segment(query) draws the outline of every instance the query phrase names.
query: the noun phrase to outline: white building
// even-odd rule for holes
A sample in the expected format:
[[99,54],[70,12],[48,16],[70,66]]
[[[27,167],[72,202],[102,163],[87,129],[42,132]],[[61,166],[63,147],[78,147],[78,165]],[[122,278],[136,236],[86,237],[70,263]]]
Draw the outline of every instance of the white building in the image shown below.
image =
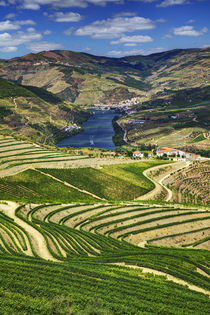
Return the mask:
[[141,151],[136,151],[134,152],[133,153],[133,157],[136,158],[142,158],[144,156],[143,153],[139,152]]

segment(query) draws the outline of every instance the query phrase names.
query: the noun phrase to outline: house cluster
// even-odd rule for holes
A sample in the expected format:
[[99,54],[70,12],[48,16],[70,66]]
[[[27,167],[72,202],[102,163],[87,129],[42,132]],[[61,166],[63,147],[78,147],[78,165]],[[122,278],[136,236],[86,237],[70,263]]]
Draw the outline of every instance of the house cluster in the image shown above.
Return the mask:
[[[202,159],[202,157],[193,153],[186,152],[181,150],[167,147],[161,147],[156,149],[156,156],[160,157],[164,156],[172,158],[175,160],[191,160],[196,161]],[[133,157],[136,158],[142,158],[144,157],[144,153],[140,151],[137,151],[133,152]],[[148,157],[152,157],[153,155],[154,154],[150,153],[149,152]]]
[[174,119],[178,119],[189,118],[196,118],[196,116],[194,112],[188,110],[188,111],[181,112],[176,114],[177,115],[172,115],[168,118]]
[[156,155],[160,157],[162,156],[173,157],[177,159],[179,159],[178,158],[183,160],[187,159],[194,160],[200,160],[202,156],[187,152],[177,149],[166,147],[161,147],[156,149]]
[[131,119],[133,120],[129,120],[128,123],[129,125],[133,125],[144,124],[146,120],[138,119]]
[[78,124],[72,124],[74,125],[68,125],[64,128],[65,132],[70,132],[75,129],[79,129],[80,127],[76,125]]
[[133,105],[135,105],[139,103],[139,102],[138,98],[135,97],[130,99],[124,100],[118,103],[118,106],[121,107],[127,107],[125,106],[129,107]]
[[[143,158],[144,157],[144,153],[140,151],[137,151],[133,152],[133,157],[136,158]],[[152,157],[152,153],[148,153],[148,157]]]
[[102,104],[99,102],[95,103],[94,106],[97,107],[105,109],[118,109],[120,111],[125,112],[123,113],[130,114],[137,113],[137,111],[130,108],[130,107],[139,103],[139,102],[138,98],[134,97],[134,98],[129,99],[121,101],[122,102],[116,103]]
[[142,152],[138,151],[134,151],[136,152],[133,152],[133,157],[136,158],[142,158],[144,156]]

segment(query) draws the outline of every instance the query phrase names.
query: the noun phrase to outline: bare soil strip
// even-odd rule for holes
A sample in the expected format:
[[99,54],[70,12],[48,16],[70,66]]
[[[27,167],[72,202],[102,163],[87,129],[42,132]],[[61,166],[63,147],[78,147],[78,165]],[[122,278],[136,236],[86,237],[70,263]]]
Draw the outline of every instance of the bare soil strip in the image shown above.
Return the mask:
[[[32,241],[35,250],[40,257],[44,259],[53,261],[57,261],[49,252],[44,238],[42,234],[37,230],[30,225],[15,216],[15,211],[18,206],[19,206],[16,202],[7,201],[7,205],[3,204],[0,205],[1,210],[3,210],[5,214],[9,216],[14,219],[14,222],[21,226],[29,235]],[[31,255],[32,257],[32,252]]]
[[133,265],[128,265],[124,263],[113,263],[116,265],[122,266],[130,268],[139,269],[144,273],[151,273],[155,275],[162,276],[167,277],[165,278],[169,281],[172,281],[176,283],[181,285],[186,286],[191,290],[195,291],[208,295],[210,295],[210,291],[206,290],[191,284],[185,281],[168,274],[154,269],[142,267],[137,266]]
[[160,165],[147,169],[144,172],[143,170],[143,175],[148,178],[148,179],[154,183],[155,187],[153,190],[144,195],[137,198],[137,200],[151,200],[155,199],[156,196],[161,194],[161,192],[165,191],[167,192],[167,196],[165,199],[165,201],[170,201],[170,200],[172,197],[172,191],[166,187],[163,183],[164,180],[170,176],[173,172],[189,166],[189,162],[175,162],[177,163],[170,164],[171,168],[170,171],[166,171],[166,173],[162,174],[157,180],[153,178],[151,178],[151,171],[165,169],[163,168],[167,169],[169,165]]

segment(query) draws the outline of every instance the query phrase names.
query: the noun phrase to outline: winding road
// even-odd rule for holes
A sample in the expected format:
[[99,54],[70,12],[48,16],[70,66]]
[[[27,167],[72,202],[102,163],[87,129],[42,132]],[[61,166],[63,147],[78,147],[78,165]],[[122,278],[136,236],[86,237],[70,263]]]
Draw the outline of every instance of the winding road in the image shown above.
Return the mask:
[[[15,220],[13,221],[18,224],[20,226],[28,233],[30,238],[32,241],[35,250],[39,257],[40,257],[46,260],[57,261],[50,253],[47,247],[46,241],[41,233],[29,224],[23,221],[15,215],[15,211],[19,204],[10,201],[6,201],[7,205],[5,204],[0,204],[0,210],[1,210],[7,215],[11,218]],[[33,256],[28,240],[27,239],[27,244],[28,250],[27,254],[30,256]]]
[[[174,173],[174,172],[187,167],[189,166],[191,162],[190,161],[184,162],[185,161],[180,161],[172,164],[160,165],[150,168],[144,171],[143,170],[143,175],[147,178],[154,183],[155,187],[153,190],[137,198],[137,200],[154,200],[156,196],[160,195],[162,191],[163,192],[166,191],[167,193],[166,197],[164,200],[168,202],[169,201],[171,200],[172,196],[173,195],[171,190],[165,185],[164,186],[164,181]],[[156,179],[155,179],[150,176],[151,172],[151,171],[160,170],[164,169],[165,167],[166,171],[167,172],[165,172]],[[170,166],[170,170],[166,169]]]

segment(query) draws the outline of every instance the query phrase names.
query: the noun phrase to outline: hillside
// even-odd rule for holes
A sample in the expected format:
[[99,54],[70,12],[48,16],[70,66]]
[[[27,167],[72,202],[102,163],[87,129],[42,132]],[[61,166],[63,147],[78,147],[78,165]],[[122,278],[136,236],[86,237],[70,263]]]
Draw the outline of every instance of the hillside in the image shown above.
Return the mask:
[[133,108],[133,113],[128,113],[122,117],[117,121],[126,132],[126,139],[129,144],[138,145],[147,145],[181,147],[187,150],[209,150],[210,146],[209,136],[210,102],[210,86],[205,87],[176,90],[165,90],[154,95],[152,101],[146,101],[138,105]]
[[37,54],[30,54],[9,60],[1,60],[0,65],[0,77],[19,82],[24,85],[28,85],[42,87],[77,104],[86,105],[90,105],[96,103],[114,103],[137,96],[140,102],[152,100],[157,93],[169,89],[175,90],[208,86],[210,81],[209,75],[210,55],[210,48],[204,49],[196,49],[176,50],[145,56],[135,56],[120,58],[99,57],[83,53],[77,53],[69,51],[61,51],[57,50],[48,52],[44,51]]
[[89,115],[86,111],[82,110],[78,107],[45,90],[44,89],[30,86],[23,86],[9,82],[3,79],[0,79],[0,133],[3,135],[11,135],[17,137],[26,138],[36,142],[48,144],[53,144],[63,137],[67,135],[64,131],[65,126],[72,123],[73,121],[79,124],[86,119]]
[[[47,149],[43,146],[13,139],[12,137],[0,137],[0,292],[1,314],[76,314],[93,314],[126,315],[142,313],[149,314],[195,314],[208,313],[210,288],[209,283],[209,228],[210,216],[208,206],[190,206],[179,204],[171,204],[164,202],[166,196],[155,201],[140,201],[138,197],[152,192],[155,185],[144,172],[174,172],[174,166],[181,168],[175,163],[154,159],[142,161],[137,161],[126,158],[93,158],[70,151],[66,153]],[[19,93],[30,93],[20,86]]]
[[210,168],[210,164],[208,160],[200,162],[195,162],[187,168],[183,170],[180,170],[176,172],[168,178],[166,183],[170,188],[173,192],[173,201],[178,202],[186,202],[195,204],[199,204],[208,205],[210,200],[209,195],[209,189],[210,183],[209,178]]

